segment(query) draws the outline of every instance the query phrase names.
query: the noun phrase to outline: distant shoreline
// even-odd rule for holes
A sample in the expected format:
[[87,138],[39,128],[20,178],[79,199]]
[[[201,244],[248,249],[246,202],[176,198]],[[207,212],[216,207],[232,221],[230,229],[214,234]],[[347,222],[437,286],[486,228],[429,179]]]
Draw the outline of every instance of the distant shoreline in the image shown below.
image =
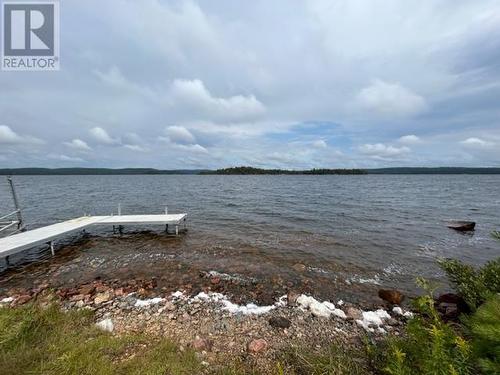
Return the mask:
[[500,167],[482,167],[478,168],[458,167],[400,167],[368,169],[321,169],[299,170],[269,169],[263,169],[248,167],[237,167],[214,170],[196,169],[164,170],[149,168],[124,168],[120,169],[106,168],[6,168],[0,169],[0,175],[355,175],[378,174],[451,174],[459,175],[462,174],[500,174]]

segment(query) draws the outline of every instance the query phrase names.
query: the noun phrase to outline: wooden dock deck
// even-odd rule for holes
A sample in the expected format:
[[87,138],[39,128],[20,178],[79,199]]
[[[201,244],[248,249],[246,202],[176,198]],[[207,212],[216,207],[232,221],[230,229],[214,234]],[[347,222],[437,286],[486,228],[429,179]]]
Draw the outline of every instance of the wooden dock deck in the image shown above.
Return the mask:
[[180,225],[186,221],[187,214],[181,214],[140,215],[122,215],[100,216],[86,216],[39,228],[11,235],[0,239],[0,258],[5,258],[11,255],[42,244],[50,244],[52,253],[54,253],[52,241],[56,238],[95,225],[111,225],[115,226],[132,225],[173,225],[177,234]]

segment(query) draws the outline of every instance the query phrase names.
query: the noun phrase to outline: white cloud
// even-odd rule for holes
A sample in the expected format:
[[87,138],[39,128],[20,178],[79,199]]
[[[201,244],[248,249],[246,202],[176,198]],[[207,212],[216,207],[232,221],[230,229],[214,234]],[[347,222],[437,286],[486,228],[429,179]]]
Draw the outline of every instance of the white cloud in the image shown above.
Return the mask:
[[50,154],[46,156],[50,159],[57,160],[65,162],[76,162],[80,163],[81,162],[85,162],[85,160],[79,157],[74,157],[63,154]]
[[9,126],[4,125],[0,125],[0,144],[41,144],[46,143],[40,139],[30,136],[22,135],[24,136],[18,134],[12,130]]
[[145,86],[142,86],[132,82],[125,77],[117,66],[113,66],[106,72],[102,72],[98,70],[95,70],[94,73],[102,82],[118,90],[123,93],[128,93],[140,95],[144,96],[151,99],[156,99],[156,95],[153,90]]
[[167,134],[169,140],[174,143],[188,144],[192,144],[196,142],[196,140],[192,133],[189,130],[182,126],[170,126],[165,129],[165,133]]
[[145,152],[148,150],[143,147],[139,145],[131,144],[124,144],[124,147],[130,150],[135,151],[141,152]]
[[102,144],[111,145],[119,143],[118,140],[117,140],[113,138],[108,134],[106,130],[100,127],[95,127],[91,129],[90,128],[90,133],[96,141]]
[[238,121],[256,118],[264,114],[266,110],[263,104],[253,95],[244,96],[238,95],[225,98],[213,96],[207,89],[202,81],[197,79],[193,80],[189,80],[175,79],[170,88],[170,98],[173,106],[178,105],[184,105],[194,110],[198,111],[202,118],[207,117],[217,119]]
[[466,146],[473,147],[478,147],[482,148],[492,146],[494,143],[478,138],[474,137],[470,137],[465,140],[461,141],[460,143]]
[[327,148],[327,143],[323,140],[317,140],[312,143],[312,147],[320,149]]
[[184,144],[175,144],[175,146],[174,147],[178,149],[195,153],[200,153],[204,154],[208,153],[208,150],[204,147],[198,144],[182,145]]
[[387,159],[396,158],[407,154],[411,151],[409,147],[404,146],[400,147],[396,147],[391,145],[387,145],[380,143],[375,144],[364,144],[358,148],[361,153],[376,158]]
[[85,141],[78,139],[73,139],[72,141],[68,142],[64,142],[64,146],[65,145],[70,148],[81,151],[91,151],[92,149]]
[[374,79],[370,85],[362,89],[358,94],[357,99],[362,106],[371,111],[385,115],[392,116],[411,116],[423,112],[428,108],[424,98],[406,88],[398,83],[389,83],[379,79]]
[[398,142],[411,145],[413,144],[417,144],[421,142],[421,140],[418,136],[411,134],[413,135],[407,135],[403,136],[398,139]]

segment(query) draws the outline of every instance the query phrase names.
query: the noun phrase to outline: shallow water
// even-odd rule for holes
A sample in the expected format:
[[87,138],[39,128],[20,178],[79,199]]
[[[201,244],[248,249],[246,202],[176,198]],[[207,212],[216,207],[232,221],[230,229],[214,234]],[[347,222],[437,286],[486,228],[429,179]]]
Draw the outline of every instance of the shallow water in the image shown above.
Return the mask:
[[[500,175],[400,175],[326,176],[186,176],[18,176],[14,178],[28,228],[34,228],[86,214],[111,214],[121,202],[122,214],[162,213],[166,204],[170,213],[187,212],[189,216],[189,232],[177,238],[164,236],[161,227],[150,228],[126,227],[127,235],[120,237],[112,234],[111,228],[90,228],[91,237],[72,243],[79,236],[70,236],[60,243],[56,259],[44,262],[49,253],[44,246],[11,258],[15,268],[3,273],[2,288],[13,283],[27,284],[57,265],[61,268],[53,276],[59,283],[84,281],[95,276],[123,278],[132,276],[163,278],[163,286],[188,283],[201,272],[213,270],[265,283],[282,286],[300,285],[301,289],[327,297],[333,294],[352,298],[372,295],[379,286],[396,287],[411,294],[416,292],[414,281],[418,275],[440,280],[441,274],[435,263],[436,257],[454,257],[477,265],[500,255],[500,244],[492,239],[488,233],[500,227]],[[477,222],[476,230],[471,236],[447,229],[443,222],[449,219],[472,220]],[[7,184],[0,180],[0,214],[10,212],[12,206]],[[143,229],[153,229],[153,233],[132,233]],[[292,267],[298,263],[304,264],[306,268]]]

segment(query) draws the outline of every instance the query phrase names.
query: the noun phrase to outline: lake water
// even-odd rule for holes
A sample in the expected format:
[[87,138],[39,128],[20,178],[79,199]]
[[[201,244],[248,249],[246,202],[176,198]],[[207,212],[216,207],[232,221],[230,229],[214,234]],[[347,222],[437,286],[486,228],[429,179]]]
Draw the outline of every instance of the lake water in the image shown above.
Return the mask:
[[[21,285],[54,271],[54,263],[60,268],[52,276],[58,283],[83,281],[96,276],[107,278],[154,277],[161,279],[164,289],[191,285],[201,272],[215,271],[253,281],[253,285],[263,285],[277,292],[293,287],[326,297],[335,296],[354,299],[366,299],[375,294],[378,287],[395,287],[411,294],[416,292],[414,281],[418,275],[434,280],[444,280],[434,260],[438,257],[454,257],[473,264],[481,264],[500,255],[500,243],[490,238],[490,231],[500,228],[500,175],[373,175],[351,176],[212,176],[180,175],[142,176],[18,176],[14,178],[26,223],[30,229],[87,214],[111,214],[121,202],[122,214],[162,213],[166,204],[170,213],[188,212],[189,232],[176,238],[162,234],[162,228],[126,228],[124,236],[113,235],[112,228],[89,228],[90,238],[69,237],[60,243],[57,258],[47,261],[49,253],[44,246],[11,258],[15,267],[4,274],[3,286],[17,282]],[[463,234],[446,228],[444,222],[449,219],[477,221],[476,231],[472,234]],[[0,216],[13,209],[7,184],[0,180]],[[140,232],[141,229],[153,229],[153,232]]]

